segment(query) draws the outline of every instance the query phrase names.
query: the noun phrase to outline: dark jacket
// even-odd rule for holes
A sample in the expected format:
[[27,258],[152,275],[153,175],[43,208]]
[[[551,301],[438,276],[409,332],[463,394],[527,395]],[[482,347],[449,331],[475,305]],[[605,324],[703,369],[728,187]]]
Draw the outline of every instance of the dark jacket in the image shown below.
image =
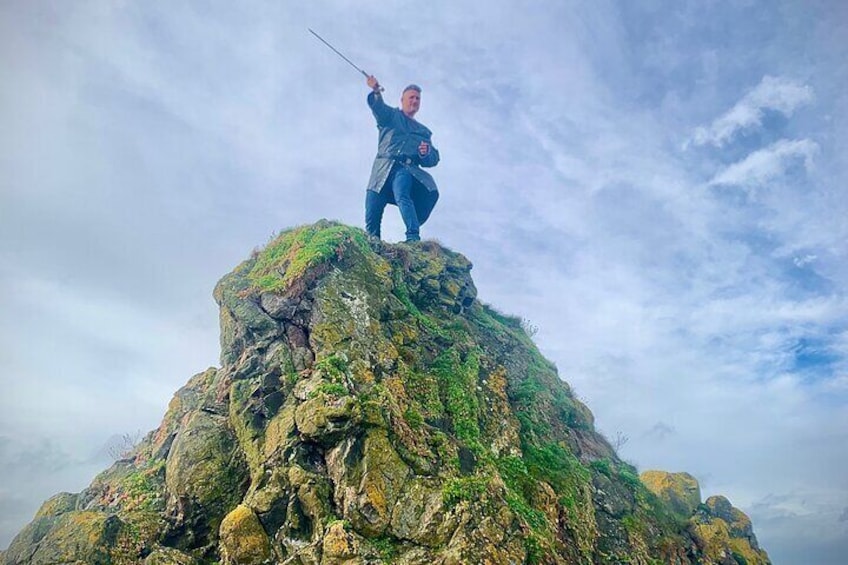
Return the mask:
[[[387,106],[379,93],[371,92],[367,100],[377,122],[379,132],[378,153],[373,164],[368,186],[369,190],[380,192],[385,184],[393,166],[404,166],[416,180],[430,191],[437,192],[437,187],[431,175],[424,171],[419,167],[433,167],[439,163],[439,152],[431,143],[432,133],[427,127],[408,117],[398,108]],[[430,143],[430,152],[422,158],[417,151],[421,140]]]

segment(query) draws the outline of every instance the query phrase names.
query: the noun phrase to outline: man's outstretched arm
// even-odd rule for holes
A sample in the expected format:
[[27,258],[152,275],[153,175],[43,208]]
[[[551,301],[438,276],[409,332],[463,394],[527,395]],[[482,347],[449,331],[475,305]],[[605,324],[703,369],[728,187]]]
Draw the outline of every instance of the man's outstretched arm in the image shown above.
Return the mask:
[[381,93],[381,87],[375,77],[372,75],[367,78],[367,85],[372,89],[367,98],[368,104],[372,111],[379,126],[389,125],[392,115],[392,109],[383,101]]

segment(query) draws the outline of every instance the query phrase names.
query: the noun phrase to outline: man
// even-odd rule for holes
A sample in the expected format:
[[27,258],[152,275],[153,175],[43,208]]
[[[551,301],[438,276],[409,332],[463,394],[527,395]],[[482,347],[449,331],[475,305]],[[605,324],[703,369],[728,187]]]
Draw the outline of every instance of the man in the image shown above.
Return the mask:
[[431,143],[432,132],[413,118],[420,108],[421,90],[417,85],[409,85],[402,91],[401,108],[390,108],[382,99],[381,88],[376,78],[370,75],[366,81],[371,90],[366,101],[373,112],[379,130],[378,151],[373,165],[366,195],[366,230],[372,236],[380,238],[380,226],[386,204],[397,204],[406,228],[406,241],[420,241],[419,228],[428,218],[438,199],[438,191],[432,176],[419,167],[435,167],[439,161],[439,152]]

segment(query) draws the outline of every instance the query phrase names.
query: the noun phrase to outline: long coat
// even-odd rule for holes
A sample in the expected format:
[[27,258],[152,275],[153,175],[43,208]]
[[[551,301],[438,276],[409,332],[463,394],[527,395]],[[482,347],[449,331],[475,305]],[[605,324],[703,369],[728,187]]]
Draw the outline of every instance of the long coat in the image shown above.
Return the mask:
[[[431,192],[438,192],[436,184],[431,175],[419,167],[433,167],[439,163],[439,152],[431,143],[432,132],[422,124],[406,116],[400,109],[386,105],[379,93],[370,92],[367,100],[377,122],[379,133],[378,152],[373,164],[368,189],[379,193],[386,183],[393,166],[404,166],[417,182]],[[430,144],[430,152],[422,158],[417,151],[422,140]]]

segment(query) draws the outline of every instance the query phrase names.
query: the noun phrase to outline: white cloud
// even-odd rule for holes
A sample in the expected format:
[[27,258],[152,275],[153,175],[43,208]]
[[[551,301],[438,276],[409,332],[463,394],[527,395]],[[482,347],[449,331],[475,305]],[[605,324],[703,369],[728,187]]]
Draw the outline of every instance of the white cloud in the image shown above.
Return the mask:
[[818,144],[808,139],[799,140],[781,140],[776,142],[768,147],[753,152],[740,161],[732,164],[717,174],[709,181],[709,185],[735,185],[752,188],[763,184],[783,174],[792,163],[798,160],[802,161],[805,169],[811,169],[813,162],[813,158],[819,151]]
[[767,109],[789,116],[799,107],[811,102],[814,96],[812,88],[783,77],[765,76],[757,86],[749,92],[732,108],[707,127],[701,127],[696,130],[692,140],[695,145],[703,145],[710,144],[720,147],[729,141],[737,132],[749,130],[761,125]]
[[[0,351],[4,429],[36,432],[72,453],[96,451],[111,434],[155,427],[167,396],[217,352],[215,308],[209,295],[215,280],[276,230],[327,216],[361,225],[362,198],[377,131],[363,101],[364,82],[304,30],[315,27],[392,90],[410,81],[422,83],[426,93],[420,118],[433,130],[444,160],[434,172],[443,192],[426,232],[471,258],[481,299],[539,325],[538,342],[595,413],[599,428],[630,436],[624,453],[641,466],[693,472],[708,492],[725,492],[735,504],[751,507],[772,493],[845,492],[838,472],[848,464],[843,438],[846,346],[845,173],[832,165],[846,131],[840,108],[822,93],[840,90],[847,73],[839,68],[806,69],[807,56],[820,60],[821,49],[797,50],[799,19],[782,25],[783,12],[763,4],[773,42],[752,48],[747,20],[729,6],[702,8],[674,3],[654,11],[603,2],[578,9],[571,3],[468,7],[437,0],[413,17],[376,2],[303,4],[295,15],[282,5],[257,2],[205,10],[96,2],[47,8],[43,3],[2,4],[0,74],[3,79],[0,142],[0,192],[0,335],[9,348]],[[762,82],[697,137],[732,165],[715,174],[713,161],[678,150],[680,139],[693,136],[687,120],[702,108],[729,107],[721,96],[766,74]],[[762,125],[769,112],[794,117],[792,137],[739,158],[729,141]],[[21,474],[0,477],[9,492],[25,492],[30,509],[55,491],[80,489],[94,474],[79,467],[27,491]],[[795,350],[801,338],[812,338],[838,360],[828,370],[795,371]],[[726,201],[707,187],[723,182],[762,192],[755,206]],[[812,87],[774,76],[801,76],[822,95],[806,117],[832,112],[834,119],[802,124],[797,110],[812,100]],[[754,528],[767,550],[788,531],[754,519]],[[33,514],[24,509],[0,526],[0,545]],[[389,209],[384,232],[391,240],[403,235],[397,212]],[[816,504],[804,516],[811,526],[831,519],[830,509]],[[802,277],[825,280],[813,293],[796,292]],[[784,181],[804,166],[804,186]],[[60,426],[91,413],[84,426]],[[831,445],[814,441],[830,429]]]

